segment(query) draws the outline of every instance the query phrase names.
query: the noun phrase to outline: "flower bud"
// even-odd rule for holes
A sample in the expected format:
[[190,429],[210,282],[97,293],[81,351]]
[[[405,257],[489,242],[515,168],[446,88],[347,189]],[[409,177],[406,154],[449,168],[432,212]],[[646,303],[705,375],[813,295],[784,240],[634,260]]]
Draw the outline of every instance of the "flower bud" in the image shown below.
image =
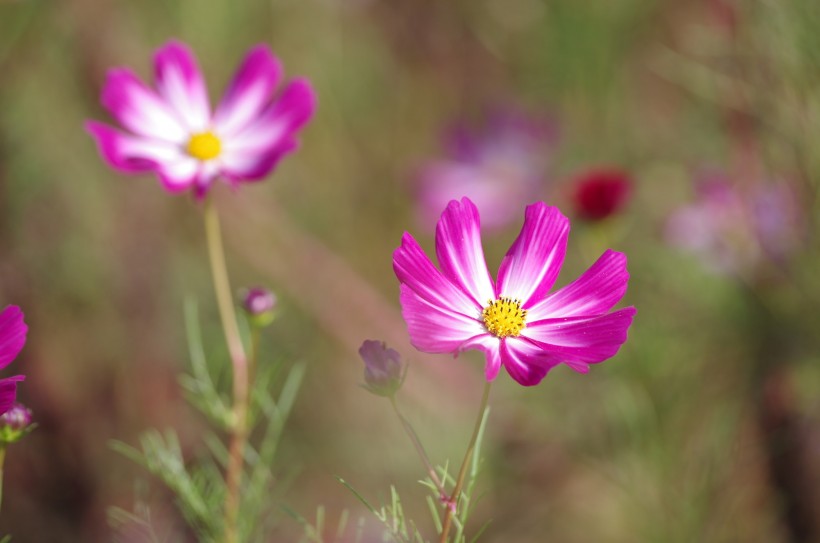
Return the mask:
[[254,287],[242,291],[242,306],[251,324],[256,327],[261,328],[270,324],[274,320],[277,298],[271,291],[262,287]]
[[15,403],[10,409],[0,416],[0,446],[4,446],[19,440],[33,429],[32,420],[32,411],[20,403]]
[[365,380],[364,388],[376,395],[391,397],[402,385],[405,373],[405,366],[398,352],[387,347],[385,343],[377,340],[365,340],[358,351],[365,364],[364,376]]

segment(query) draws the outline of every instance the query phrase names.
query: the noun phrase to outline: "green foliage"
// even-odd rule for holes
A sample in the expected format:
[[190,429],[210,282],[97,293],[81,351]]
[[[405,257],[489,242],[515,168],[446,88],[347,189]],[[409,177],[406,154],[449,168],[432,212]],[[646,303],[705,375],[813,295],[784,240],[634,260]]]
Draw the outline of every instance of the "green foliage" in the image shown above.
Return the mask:
[[[244,472],[241,479],[238,527],[240,542],[264,541],[275,519],[273,502],[278,490],[275,486],[278,474],[273,467],[285,425],[294,405],[305,371],[304,364],[297,365],[284,372],[281,364],[269,364],[255,380],[251,398],[250,425],[252,439],[244,451]],[[140,465],[163,482],[173,492],[180,512],[202,542],[220,542],[224,529],[222,512],[226,494],[226,484],[223,474],[228,462],[228,452],[222,438],[214,432],[207,432],[202,436],[208,452],[193,459],[186,458],[176,432],[171,429],[161,432],[152,428],[141,435],[138,448],[119,442],[112,442],[111,447]],[[182,377],[181,381],[191,404],[198,408],[217,429],[223,431],[230,428],[232,414],[219,388],[224,384],[214,377],[213,370],[209,367],[194,303],[190,301],[186,306],[186,320],[193,373]],[[146,508],[131,513],[113,507],[109,512],[110,521],[114,526],[135,525],[151,530],[151,519]],[[278,388],[278,397],[274,398],[271,392],[280,377],[282,384]]]
[[146,543],[164,543],[171,540],[160,536],[155,532],[151,516],[150,510],[145,504],[138,502],[133,513],[118,507],[110,507],[107,512],[109,524],[114,531],[114,543],[127,543],[136,539]]
[[[390,486],[390,501],[376,506],[344,478],[336,479],[355,496],[379,522],[383,526],[382,541],[398,543],[428,543],[439,539],[425,538],[417,522],[406,516],[399,493],[394,485]],[[490,410],[488,406],[483,412],[475,447],[472,454],[466,480],[461,494],[458,498],[456,512],[453,518],[454,533],[452,533],[452,543],[475,543],[490,523],[486,521],[469,540],[465,532],[468,520],[481,496],[475,496],[476,483],[482,466],[481,447]],[[343,514],[337,527],[335,539],[329,540],[324,539],[325,527],[325,518],[324,509],[320,507],[317,511],[316,520],[313,524],[294,512],[287,510],[303,526],[304,532],[302,541],[313,543],[331,543],[340,540],[342,536],[354,537],[353,541],[360,541],[364,522],[361,518],[353,534],[346,534],[348,515]],[[447,505],[433,480],[429,477],[418,482],[430,491],[426,499],[436,534],[441,534],[443,522],[442,512]],[[455,485],[455,478],[449,473],[449,464],[435,468],[439,477],[447,487]]]

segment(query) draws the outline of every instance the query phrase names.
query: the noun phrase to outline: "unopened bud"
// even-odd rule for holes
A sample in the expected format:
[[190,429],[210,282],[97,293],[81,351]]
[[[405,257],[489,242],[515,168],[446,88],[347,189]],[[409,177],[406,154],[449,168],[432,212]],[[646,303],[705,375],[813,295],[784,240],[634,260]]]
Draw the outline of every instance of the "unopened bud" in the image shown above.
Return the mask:
[[377,395],[388,397],[393,396],[403,383],[405,371],[405,366],[398,352],[387,347],[385,343],[377,340],[365,340],[359,349],[359,353],[365,364],[364,376],[365,380],[364,388]]
[[259,328],[267,326],[273,321],[275,314],[275,309],[277,300],[275,295],[270,291],[261,287],[253,287],[243,291],[242,296],[242,306],[249,320],[252,325]]
[[14,403],[10,409],[0,416],[0,446],[4,446],[11,443],[18,441],[33,429],[32,420],[32,411],[20,403]]

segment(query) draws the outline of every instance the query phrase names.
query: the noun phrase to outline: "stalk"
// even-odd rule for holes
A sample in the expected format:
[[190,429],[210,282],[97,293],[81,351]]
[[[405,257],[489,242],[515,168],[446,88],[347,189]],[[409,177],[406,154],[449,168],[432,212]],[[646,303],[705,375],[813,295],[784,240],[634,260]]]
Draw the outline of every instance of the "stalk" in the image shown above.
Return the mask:
[[488,381],[485,385],[481,402],[472,436],[463,460],[453,492],[449,498],[449,505],[446,510],[439,543],[447,543],[453,517],[457,509],[459,500],[467,470],[469,464],[474,451],[484,414],[488,404],[488,400],[492,382]]
[[233,369],[233,415],[230,439],[228,464],[226,472],[226,495],[224,507],[224,543],[238,543],[238,535],[237,526],[244,452],[248,436],[247,422],[249,397],[248,362],[238,328],[223,246],[218,212],[210,197],[205,200],[204,220],[212,277],[223,329],[228,347]]
[[447,495],[442,482],[438,476],[418,436],[409,421],[403,415],[400,411],[394,396],[390,396],[389,398],[396,414],[400,420],[405,431],[413,444],[425,467],[431,479],[437,488],[439,495],[442,500],[448,499]]

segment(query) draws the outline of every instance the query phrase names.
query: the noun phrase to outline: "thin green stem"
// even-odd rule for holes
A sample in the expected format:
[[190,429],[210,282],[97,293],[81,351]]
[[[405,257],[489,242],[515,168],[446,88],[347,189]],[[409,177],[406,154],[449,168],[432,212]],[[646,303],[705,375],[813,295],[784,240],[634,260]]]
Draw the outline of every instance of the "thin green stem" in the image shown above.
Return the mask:
[[452,520],[458,506],[458,502],[463,487],[464,481],[473,453],[487,406],[492,383],[489,380],[485,385],[480,406],[471,439],[461,465],[453,492],[450,496],[448,506],[446,510],[439,543],[447,543],[450,529],[452,524]]
[[437,488],[439,494],[442,499],[446,499],[447,495],[442,482],[438,476],[418,436],[410,423],[404,416],[399,409],[394,395],[389,397],[395,412],[402,424],[403,428],[412,442],[426,469],[431,479]]
[[231,430],[228,465],[226,472],[225,526],[224,539],[226,543],[238,543],[237,525],[244,451],[248,435],[247,425],[249,394],[248,363],[237,323],[224,253],[218,213],[212,201],[209,197],[205,203],[204,218],[209,256],[215,290],[223,329],[231,358],[233,371],[233,424]]
[[254,383],[256,376],[256,370],[258,357],[259,345],[261,335],[260,332],[260,327],[251,324],[251,337],[250,348],[248,358],[248,383]]

